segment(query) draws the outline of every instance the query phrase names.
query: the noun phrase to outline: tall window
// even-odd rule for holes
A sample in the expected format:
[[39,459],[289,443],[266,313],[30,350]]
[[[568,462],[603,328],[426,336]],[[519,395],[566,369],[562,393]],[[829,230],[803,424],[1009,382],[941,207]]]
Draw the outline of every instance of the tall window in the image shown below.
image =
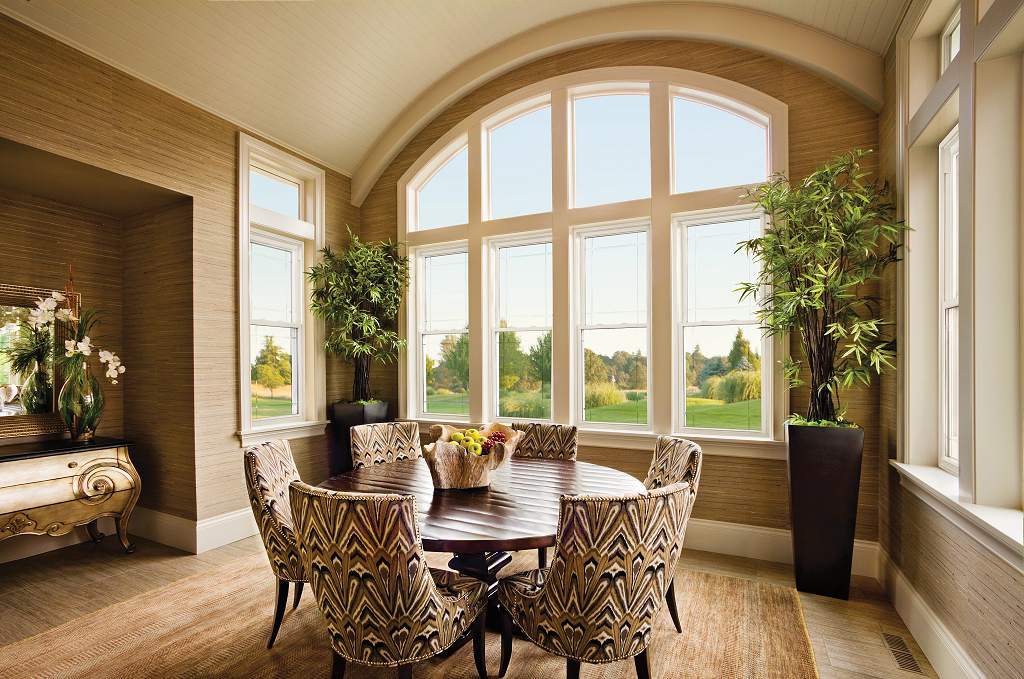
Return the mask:
[[324,243],[323,209],[324,173],[319,168],[245,135],[240,135],[240,297],[240,369],[242,424],[240,435],[244,446],[271,436],[308,435],[322,432],[326,400],[323,374],[322,325],[307,311],[308,287],[304,272]]
[[552,312],[551,268],[551,242],[536,242],[520,244],[496,244],[493,262],[496,269],[495,281],[497,297],[495,308],[494,330],[495,338],[494,351],[496,410],[498,417],[549,420],[551,416]]
[[958,230],[959,226],[958,213],[959,149],[958,128],[954,128],[940,145],[940,205],[939,254],[940,302],[940,334],[941,417],[942,435],[939,460],[940,466],[955,473],[958,466],[959,452],[958,420],[959,416],[959,335]]
[[750,256],[737,250],[736,243],[756,237],[761,230],[760,216],[728,210],[717,214],[678,219],[679,303],[678,311],[683,393],[678,398],[685,428],[753,432],[766,431],[767,417],[761,386],[770,382],[770,361],[764,354],[766,345],[755,318],[753,300],[738,302],[735,290],[737,282],[756,279],[755,265]]
[[587,230],[580,232],[579,245],[580,270],[579,377],[582,390],[581,416],[584,423],[607,423],[621,425],[646,425],[648,421],[648,253],[646,224],[640,227]]
[[761,228],[759,216],[740,206],[744,190],[786,169],[786,106],[756,90],[711,76],[670,69],[644,67],[566,74],[508,95],[469,115],[412,165],[399,182],[399,235],[415,257],[414,292],[405,322],[411,344],[404,360],[402,415],[430,420],[544,420],[574,424],[598,442],[609,432],[630,432],[632,441],[654,442],[655,434],[682,433],[712,437],[779,438],[771,342],[761,337],[750,305],[739,303],[738,283],[754,278],[750,260],[734,251]]
[[467,291],[468,255],[464,250],[449,250],[433,253],[421,253],[417,258],[417,285],[422,292],[419,317],[419,332],[420,364],[422,368],[420,411],[425,414],[464,417],[469,416],[470,358]]

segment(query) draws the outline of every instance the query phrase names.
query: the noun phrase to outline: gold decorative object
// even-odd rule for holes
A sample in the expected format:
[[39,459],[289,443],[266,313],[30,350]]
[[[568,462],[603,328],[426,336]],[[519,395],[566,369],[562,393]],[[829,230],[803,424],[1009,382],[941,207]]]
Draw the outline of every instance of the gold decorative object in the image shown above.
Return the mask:
[[485,454],[470,452],[458,443],[452,440],[452,436],[463,431],[447,425],[435,425],[431,427],[431,433],[435,438],[434,442],[423,447],[423,455],[431,475],[434,486],[438,489],[469,489],[487,487],[490,483],[490,472],[511,458],[524,433],[498,423],[494,423],[481,430],[484,439],[497,431],[505,436],[505,442],[495,442]]

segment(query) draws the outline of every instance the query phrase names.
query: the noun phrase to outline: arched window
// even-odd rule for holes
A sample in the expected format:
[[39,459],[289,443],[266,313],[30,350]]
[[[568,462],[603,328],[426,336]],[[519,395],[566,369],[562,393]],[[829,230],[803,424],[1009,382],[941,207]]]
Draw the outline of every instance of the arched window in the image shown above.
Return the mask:
[[475,112],[428,150],[399,181],[399,238],[408,244],[415,264],[405,329],[410,341],[402,373],[403,417],[460,421],[528,419],[573,423],[583,428],[583,440],[597,442],[626,432],[642,448],[658,433],[683,433],[700,438],[778,438],[783,407],[774,357],[780,349],[761,336],[750,303],[739,303],[736,285],[754,277],[753,262],[735,247],[761,231],[761,216],[742,200],[745,189],[786,168],[786,106],[751,88],[703,74],[664,68],[623,68],[574,73],[529,86]]

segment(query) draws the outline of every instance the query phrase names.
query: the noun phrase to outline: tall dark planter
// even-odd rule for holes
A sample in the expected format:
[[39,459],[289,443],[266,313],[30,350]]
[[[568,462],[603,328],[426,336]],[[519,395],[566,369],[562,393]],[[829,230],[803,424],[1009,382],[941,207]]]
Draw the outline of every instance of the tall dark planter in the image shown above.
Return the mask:
[[864,437],[863,429],[787,425],[788,471],[790,490],[792,532],[797,590],[848,600]]
[[383,401],[374,401],[365,403],[337,402],[330,406],[329,411],[333,441],[330,452],[329,465],[329,474],[332,476],[352,470],[350,428],[358,425],[388,421],[388,403]]

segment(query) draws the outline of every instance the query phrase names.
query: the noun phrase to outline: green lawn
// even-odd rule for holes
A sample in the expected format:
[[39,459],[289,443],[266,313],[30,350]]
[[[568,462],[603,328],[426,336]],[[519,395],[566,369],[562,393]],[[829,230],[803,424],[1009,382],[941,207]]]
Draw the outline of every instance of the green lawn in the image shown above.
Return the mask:
[[251,400],[253,419],[259,419],[271,417],[276,417],[292,415],[292,401],[290,396],[269,398],[264,396],[258,396],[254,395]]
[[[719,429],[760,429],[761,403],[759,399],[728,404],[710,399],[692,397],[687,399],[686,426],[696,428]],[[587,409],[585,415],[588,422],[632,424],[645,424],[647,415],[647,400],[627,401],[614,405]],[[427,397],[428,412],[434,414],[468,414],[468,394],[451,394],[449,395],[431,395]]]

